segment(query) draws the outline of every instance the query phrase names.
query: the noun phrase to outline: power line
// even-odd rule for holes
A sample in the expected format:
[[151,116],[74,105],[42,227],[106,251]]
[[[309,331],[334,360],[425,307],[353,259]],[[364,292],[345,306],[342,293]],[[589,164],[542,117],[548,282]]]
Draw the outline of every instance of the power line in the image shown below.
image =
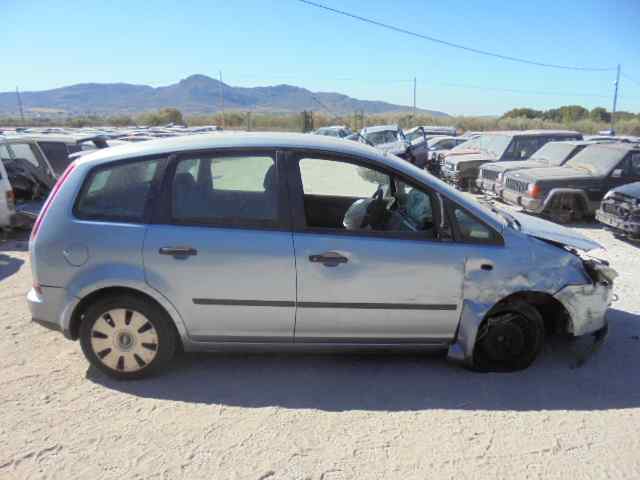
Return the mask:
[[541,91],[537,91],[513,89],[493,87],[449,83],[440,83],[439,86],[458,88],[478,89],[479,90],[494,91],[514,93],[523,94],[557,96],[572,96],[587,97],[610,98],[609,95],[590,93],[575,93],[563,92]]
[[296,0],[301,3],[348,17],[394,31],[444,45],[482,55],[489,56],[505,60],[523,63],[542,67],[580,71],[608,71],[615,70],[617,67],[585,67],[551,64],[510,56],[500,54],[478,49],[451,42],[427,35],[418,33],[358,15],[334,8],[308,0]]
[[626,79],[631,81],[639,86],[640,86],[640,82],[627,75],[623,73],[621,73],[622,76],[626,78]]

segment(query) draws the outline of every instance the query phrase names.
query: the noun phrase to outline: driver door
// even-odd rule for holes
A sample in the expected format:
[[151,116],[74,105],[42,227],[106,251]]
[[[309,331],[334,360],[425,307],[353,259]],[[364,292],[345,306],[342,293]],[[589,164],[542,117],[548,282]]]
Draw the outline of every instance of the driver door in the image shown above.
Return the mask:
[[[436,240],[435,229],[417,230],[400,213],[400,209],[411,209],[420,220],[438,211],[437,196],[427,192],[399,190],[395,178],[387,172],[364,166],[357,159],[331,157],[316,152],[300,152],[289,156],[288,184],[294,222],[294,243],[297,277],[297,306],[294,338],[296,342],[383,344],[394,343],[440,344],[454,338],[458,321],[465,260],[451,243]],[[369,199],[380,190],[384,193],[384,200],[391,209],[385,229],[375,229],[370,226],[359,229],[346,229],[342,221],[349,208],[359,200]],[[432,219],[423,223],[432,226]]]

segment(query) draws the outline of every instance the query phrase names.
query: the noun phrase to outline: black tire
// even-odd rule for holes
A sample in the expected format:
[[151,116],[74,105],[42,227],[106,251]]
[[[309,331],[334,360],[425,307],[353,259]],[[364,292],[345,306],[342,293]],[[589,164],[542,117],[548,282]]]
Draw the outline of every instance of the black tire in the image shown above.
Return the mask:
[[[157,304],[143,297],[130,294],[125,294],[101,298],[87,308],[80,329],[80,341],[83,352],[88,361],[96,368],[111,377],[120,380],[139,379],[158,372],[169,363],[175,352],[177,340],[176,331],[168,314]],[[127,323],[127,327],[132,334],[134,345],[136,341],[136,333],[139,340],[143,335],[154,334],[155,343],[138,342],[144,346],[145,352],[149,350],[153,356],[152,360],[146,362],[139,356],[132,350],[124,353],[118,349],[116,342],[108,338],[94,327],[98,321],[105,322],[99,325],[101,329],[106,329],[114,323],[106,313],[124,309],[131,323],[131,311],[132,315],[139,314],[146,318],[135,316],[138,321],[147,321],[151,326],[145,324],[137,331],[131,329],[132,324]],[[119,355],[117,369],[109,366],[98,357],[100,353],[102,358],[107,358],[110,354]],[[134,357],[138,369],[131,371],[124,371],[126,360],[119,360],[123,357],[127,358]],[[113,344],[103,350],[96,352],[94,347],[96,339]],[[114,333],[106,332],[115,338],[116,334],[114,329]],[[103,354],[106,349],[111,351]],[[98,334],[103,335],[104,341]]]
[[526,369],[531,365],[541,350],[545,335],[544,322],[538,310],[527,303],[522,301],[514,301],[495,307],[479,328],[474,351],[474,368],[480,371],[491,371],[508,372]]

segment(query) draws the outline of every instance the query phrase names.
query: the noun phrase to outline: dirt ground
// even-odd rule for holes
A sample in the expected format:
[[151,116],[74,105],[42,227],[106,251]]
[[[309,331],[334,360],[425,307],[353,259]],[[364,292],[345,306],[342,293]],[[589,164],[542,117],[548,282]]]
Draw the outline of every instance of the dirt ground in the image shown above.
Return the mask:
[[88,368],[78,345],[31,322],[24,296],[31,282],[26,241],[14,238],[0,245],[0,478],[196,478],[219,479],[397,479],[630,478],[640,478],[640,275],[640,249],[592,225],[575,228],[608,246],[604,255],[621,274],[615,288],[620,300],[609,309],[610,333],[604,344],[582,367],[574,368],[576,355],[587,346],[585,342],[552,341],[529,371],[511,374],[476,374],[447,363],[442,355],[351,355],[217,354],[180,356],[164,375],[145,381],[117,383]]

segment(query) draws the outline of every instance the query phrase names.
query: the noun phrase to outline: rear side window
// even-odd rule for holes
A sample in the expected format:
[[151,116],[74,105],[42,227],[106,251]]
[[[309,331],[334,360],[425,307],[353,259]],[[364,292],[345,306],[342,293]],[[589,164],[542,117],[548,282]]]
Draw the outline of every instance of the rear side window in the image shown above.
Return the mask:
[[37,156],[33,149],[32,145],[25,143],[13,143],[10,148],[13,152],[15,159],[22,159],[27,161],[36,167],[40,166]]
[[[3,164],[6,162],[10,162],[11,159],[10,156],[8,149],[5,145],[0,145],[0,160]],[[3,178],[1,169],[0,171],[0,179],[2,179]]]
[[61,175],[69,164],[70,162],[68,158],[69,152],[65,143],[61,142],[39,142],[40,147],[44,153],[53,170],[56,175]]
[[183,224],[222,226],[277,226],[278,216],[278,201],[277,178],[274,158],[268,155],[232,155],[224,156],[184,158],[178,162],[172,184],[171,209],[173,222]]
[[144,213],[152,182],[158,167],[160,160],[143,161],[123,163],[97,168],[92,171],[86,181],[76,203],[74,212],[79,218],[96,220],[138,223],[144,221]]

